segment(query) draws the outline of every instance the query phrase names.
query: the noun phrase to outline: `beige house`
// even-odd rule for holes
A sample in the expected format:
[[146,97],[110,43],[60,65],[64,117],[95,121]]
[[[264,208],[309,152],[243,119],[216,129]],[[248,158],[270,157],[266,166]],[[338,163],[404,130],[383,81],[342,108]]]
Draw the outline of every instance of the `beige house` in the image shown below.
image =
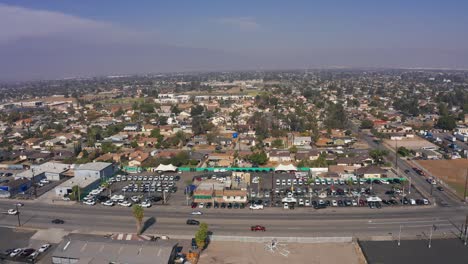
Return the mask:
[[223,193],[223,201],[229,203],[246,203],[247,201],[247,192],[244,190],[224,190]]
[[362,167],[356,170],[356,173],[359,177],[367,179],[378,178],[386,178],[386,171],[379,167],[374,165],[372,165],[370,166]]

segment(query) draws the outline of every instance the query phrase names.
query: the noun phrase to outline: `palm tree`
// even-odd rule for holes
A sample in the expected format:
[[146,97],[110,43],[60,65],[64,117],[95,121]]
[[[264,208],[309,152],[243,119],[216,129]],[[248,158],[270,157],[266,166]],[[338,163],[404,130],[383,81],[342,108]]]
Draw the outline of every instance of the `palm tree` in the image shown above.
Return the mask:
[[132,208],[133,210],[133,215],[136,221],[137,234],[141,234],[142,228],[142,223],[144,216],[144,208],[137,204],[134,204]]
[[111,186],[109,182],[105,181],[107,182],[103,182],[102,186],[106,188],[107,190],[108,188],[109,196],[110,198],[112,195],[112,191],[110,187]]

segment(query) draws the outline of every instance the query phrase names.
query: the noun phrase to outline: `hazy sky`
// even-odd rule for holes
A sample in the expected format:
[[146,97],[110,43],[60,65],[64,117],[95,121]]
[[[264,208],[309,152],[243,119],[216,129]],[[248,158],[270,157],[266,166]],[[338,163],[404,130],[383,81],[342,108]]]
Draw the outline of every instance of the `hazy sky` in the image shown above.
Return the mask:
[[8,80],[17,79],[54,78],[111,74],[206,70],[274,69],[332,67],[336,66],[462,68],[468,68],[468,1],[452,0],[436,1],[426,0],[386,1],[334,0],[313,1],[259,1],[205,1],[199,0],[177,1],[140,0],[136,1],[104,0],[56,0],[0,1],[0,79]]

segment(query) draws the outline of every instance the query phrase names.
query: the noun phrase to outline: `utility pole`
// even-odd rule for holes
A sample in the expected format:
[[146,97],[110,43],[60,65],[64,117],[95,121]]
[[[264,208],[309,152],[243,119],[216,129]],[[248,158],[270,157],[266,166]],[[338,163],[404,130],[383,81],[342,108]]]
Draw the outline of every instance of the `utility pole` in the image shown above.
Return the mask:
[[467,192],[468,176],[468,169],[466,169],[465,174],[465,181],[464,196],[464,203],[466,203]]
[[397,139],[395,139],[395,166],[397,174],[398,176],[398,148]]

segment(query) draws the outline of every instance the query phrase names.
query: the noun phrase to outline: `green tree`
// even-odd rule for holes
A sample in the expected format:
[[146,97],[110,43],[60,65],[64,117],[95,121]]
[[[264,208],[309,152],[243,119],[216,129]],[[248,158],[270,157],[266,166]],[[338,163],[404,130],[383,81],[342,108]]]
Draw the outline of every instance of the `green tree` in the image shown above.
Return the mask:
[[281,139],[274,139],[276,140],[272,141],[271,146],[273,148],[283,148],[284,144],[283,145],[283,140]]
[[195,235],[195,240],[197,245],[200,250],[204,249],[206,245],[208,236],[208,225],[205,223],[201,223],[198,230]]
[[388,155],[388,151],[387,150],[379,149],[374,149],[370,151],[369,152],[369,156],[373,159],[375,163],[380,164],[384,164],[384,158]]
[[436,127],[442,129],[449,130],[454,130],[452,129],[456,128],[456,121],[454,117],[450,115],[445,115],[447,116],[442,116],[437,120]]
[[70,199],[75,201],[79,201],[80,199],[81,191],[79,186],[78,185],[74,185],[73,187],[72,185],[72,192],[70,196]]
[[397,153],[401,156],[405,157],[410,155],[410,150],[404,147],[399,147]]
[[368,119],[366,119],[362,121],[360,127],[362,129],[372,129],[374,125],[372,121]]
[[296,146],[294,144],[293,146],[289,148],[289,151],[292,153],[297,153],[298,150]]
[[250,161],[251,162],[259,165],[263,165],[267,163],[268,159],[268,158],[265,152],[263,150],[262,152],[258,152],[250,155],[248,158]]
[[142,224],[144,216],[144,211],[143,207],[137,204],[134,204],[132,208],[132,212],[134,219],[135,217],[137,234],[141,234],[142,228]]
[[191,115],[192,117],[202,115],[204,111],[204,107],[200,105],[196,105],[191,108]]

